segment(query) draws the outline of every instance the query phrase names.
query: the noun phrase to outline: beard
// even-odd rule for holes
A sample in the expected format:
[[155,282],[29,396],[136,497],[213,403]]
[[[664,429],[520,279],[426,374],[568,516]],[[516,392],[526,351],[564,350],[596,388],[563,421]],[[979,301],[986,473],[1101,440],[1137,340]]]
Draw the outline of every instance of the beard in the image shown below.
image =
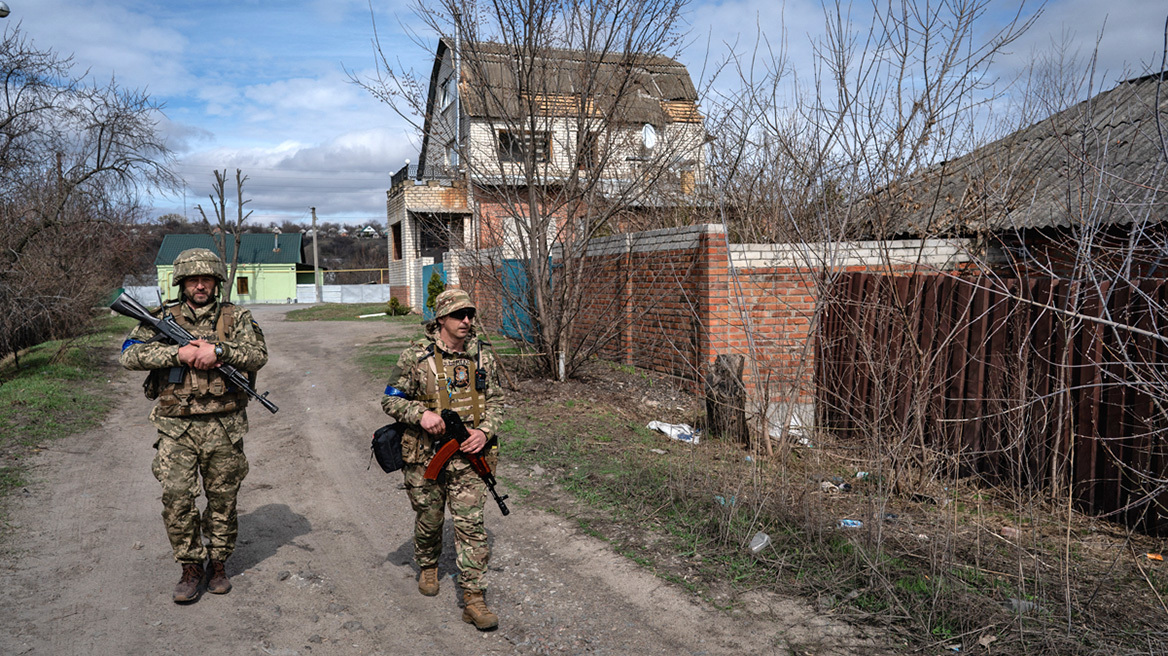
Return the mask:
[[215,297],[214,292],[209,292],[205,295],[204,300],[199,301],[196,294],[186,293],[184,291],[184,296],[190,304],[196,307],[204,307],[212,303]]

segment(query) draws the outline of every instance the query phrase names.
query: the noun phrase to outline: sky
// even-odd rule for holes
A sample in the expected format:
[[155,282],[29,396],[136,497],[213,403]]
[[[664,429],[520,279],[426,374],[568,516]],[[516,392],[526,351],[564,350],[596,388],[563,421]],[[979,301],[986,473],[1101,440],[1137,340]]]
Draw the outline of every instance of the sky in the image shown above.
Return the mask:
[[[355,224],[385,221],[385,194],[392,174],[410,160],[416,162],[420,143],[411,125],[350,80],[350,74],[365,77],[374,73],[374,22],[383,47],[403,68],[428,75],[438,38],[423,29],[406,0],[204,0],[195,3],[182,0],[4,0],[12,13],[0,22],[0,30],[19,26],[36,47],[74,56],[75,72],[87,71],[92,80],[145,90],[164,107],[159,126],[176,156],[176,171],[184,181],[184,190],[150,196],[153,217],[173,211],[197,220],[196,204],[202,204],[214,222],[209,198],[214,170],[229,169],[229,197],[234,197],[234,169],[243,169],[251,224],[310,221],[309,207],[316,206],[319,220]],[[1053,0],[1043,5],[1034,26],[998,60],[999,76],[1008,77],[1054,43],[1066,42],[1084,58],[1098,42],[1097,84],[1104,89],[1160,64],[1168,6],[1160,0]],[[682,58],[698,85],[731,43],[749,47],[761,29],[772,43],[786,41],[793,69],[808,65],[812,36],[823,31],[824,13],[818,0],[691,0],[684,17],[688,31]],[[1019,3],[993,0],[980,20],[986,30],[1003,23]],[[870,3],[858,0],[856,14]]]

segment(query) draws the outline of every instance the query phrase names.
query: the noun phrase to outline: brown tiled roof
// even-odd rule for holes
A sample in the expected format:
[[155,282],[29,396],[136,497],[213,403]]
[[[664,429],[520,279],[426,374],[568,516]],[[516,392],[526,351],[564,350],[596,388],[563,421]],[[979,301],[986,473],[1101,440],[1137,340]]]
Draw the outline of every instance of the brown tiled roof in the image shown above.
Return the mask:
[[876,204],[893,200],[887,233],[926,233],[1058,227],[1089,221],[1095,224],[1126,224],[1140,220],[1163,221],[1168,218],[1168,201],[1165,197],[1168,160],[1157,129],[1156,116],[1168,121],[1168,83],[1160,90],[1161,78],[1168,82],[1168,72],[1132,79],[1035,124],[956,159],[934,166],[875,195]]

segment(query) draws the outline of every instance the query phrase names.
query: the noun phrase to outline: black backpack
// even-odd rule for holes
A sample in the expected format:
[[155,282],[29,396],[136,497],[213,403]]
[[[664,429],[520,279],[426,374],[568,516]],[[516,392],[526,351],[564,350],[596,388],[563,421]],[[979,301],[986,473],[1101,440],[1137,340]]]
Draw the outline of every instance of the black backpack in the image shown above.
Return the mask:
[[402,456],[402,436],[407,426],[399,421],[395,423],[386,425],[380,428],[374,433],[371,446],[372,455],[377,461],[380,467],[388,474],[404,467],[404,462]]

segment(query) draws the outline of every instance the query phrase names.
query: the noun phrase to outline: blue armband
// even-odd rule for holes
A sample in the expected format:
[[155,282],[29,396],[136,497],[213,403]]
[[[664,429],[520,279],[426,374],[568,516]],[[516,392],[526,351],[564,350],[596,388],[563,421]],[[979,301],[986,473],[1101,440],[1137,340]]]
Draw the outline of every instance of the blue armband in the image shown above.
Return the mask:
[[392,396],[402,398],[408,400],[412,398],[401,390],[391,385],[387,385],[384,392],[385,396]]
[[135,339],[126,339],[123,343],[121,349],[123,352],[132,345],[145,343],[143,341]]

